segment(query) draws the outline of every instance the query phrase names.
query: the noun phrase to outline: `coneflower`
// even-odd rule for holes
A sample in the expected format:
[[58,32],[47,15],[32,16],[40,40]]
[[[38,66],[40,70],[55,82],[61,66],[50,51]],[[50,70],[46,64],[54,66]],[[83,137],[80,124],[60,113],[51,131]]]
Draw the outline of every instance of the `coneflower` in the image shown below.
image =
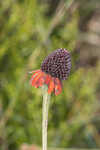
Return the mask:
[[[31,82],[32,86],[33,86],[37,88],[39,87],[43,87],[43,113],[42,130],[42,140],[43,150],[47,150],[47,134],[48,116],[48,111],[50,95],[53,91],[54,92],[56,96],[57,95],[61,93],[62,89],[62,80],[66,80],[68,78],[71,68],[71,62],[70,53],[65,49],[59,48],[61,49],[58,49],[53,52],[45,58],[41,65],[41,69],[33,71],[32,72]],[[46,84],[46,88],[45,86]]]
[[32,72],[33,74],[31,78],[31,82],[32,86],[36,87],[36,88],[40,87],[45,84],[48,86],[48,92],[50,95],[53,91],[54,92],[56,96],[57,95],[61,93],[62,89],[62,80],[66,80],[68,78],[71,68],[71,60],[70,53],[65,49],[62,48],[58,49],[53,52],[47,56],[44,60],[41,65],[41,69],[33,71]]

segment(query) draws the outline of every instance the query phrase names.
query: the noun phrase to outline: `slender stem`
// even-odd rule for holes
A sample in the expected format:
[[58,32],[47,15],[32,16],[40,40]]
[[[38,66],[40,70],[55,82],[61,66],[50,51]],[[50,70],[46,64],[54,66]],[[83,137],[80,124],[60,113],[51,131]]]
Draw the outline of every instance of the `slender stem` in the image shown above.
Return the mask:
[[43,108],[42,112],[43,110],[42,115],[43,118],[42,119],[42,150],[47,150],[47,134],[48,120],[48,116],[49,104],[50,96],[47,91],[47,86],[44,85],[42,89],[43,89]]

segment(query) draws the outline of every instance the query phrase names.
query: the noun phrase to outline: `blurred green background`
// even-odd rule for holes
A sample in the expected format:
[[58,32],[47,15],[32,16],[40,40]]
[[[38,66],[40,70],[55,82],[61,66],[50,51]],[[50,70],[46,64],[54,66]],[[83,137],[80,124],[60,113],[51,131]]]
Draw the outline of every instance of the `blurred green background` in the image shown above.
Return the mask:
[[52,95],[49,112],[48,139],[48,147],[77,148],[100,148],[100,0],[0,0],[0,150],[27,150],[36,150],[35,145],[41,147],[41,132],[42,110],[42,94],[40,89],[36,89],[30,85],[29,81],[31,76],[27,74],[31,70],[39,69],[42,61],[49,53],[58,48],[66,48],[71,52],[72,64],[71,74],[67,81],[64,81],[62,93],[58,96]]

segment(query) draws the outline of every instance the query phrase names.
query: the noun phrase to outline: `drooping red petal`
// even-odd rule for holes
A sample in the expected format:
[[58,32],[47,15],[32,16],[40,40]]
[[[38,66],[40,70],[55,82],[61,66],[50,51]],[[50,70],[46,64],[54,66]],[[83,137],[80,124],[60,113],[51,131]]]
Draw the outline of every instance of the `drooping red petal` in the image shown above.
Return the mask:
[[45,84],[48,85],[49,85],[50,79],[51,81],[51,76],[47,74],[46,75]]
[[36,86],[37,88],[42,86],[44,84],[46,76],[45,73],[42,72],[41,76],[36,83]]
[[31,72],[34,72],[32,76],[30,81],[32,85],[33,78],[34,79],[41,71],[42,70],[38,70],[34,71]]
[[37,88],[42,86],[44,83],[46,78],[46,74],[40,70],[35,70],[37,71],[32,71],[34,72],[31,78],[31,81],[30,81],[32,85],[33,86]]
[[48,89],[48,93],[51,94],[53,92],[54,88],[54,81],[52,77],[51,76],[51,80],[49,82]]
[[61,81],[57,78],[55,78],[55,95],[59,95],[61,93],[62,89]]
[[35,70],[37,71],[33,71],[33,74],[31,78],[31,85],[37,88],[43,86],[41,85],[46,84],[48,87],[48,93],[51,94],[54,90],[55,94],[56,95],[57,95],[61,93],[62,89],[61,81],[57,78],[51,77],[52,76],[45,73],[40,70]]
[[36,73],[33,74],[31,80],[32,87],[33,86],[35,86],[37,82],[42,75],[42,74],[41,70],[40,72]]

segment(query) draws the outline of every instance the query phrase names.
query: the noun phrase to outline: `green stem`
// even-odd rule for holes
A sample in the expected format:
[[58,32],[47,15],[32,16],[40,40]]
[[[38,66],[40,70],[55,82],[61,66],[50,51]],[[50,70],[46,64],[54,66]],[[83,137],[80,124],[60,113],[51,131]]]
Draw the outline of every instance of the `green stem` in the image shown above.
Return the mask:
[[42,121],[42,150],[47,150],[47,134],[48,120],[48,116],[49,104],[50,96],[47,91],[48,87],[47,89],[47,86],[44,85],[42,89],[43,89],[43,108],[42,106],[43,110],[42,115],[43,116]]

